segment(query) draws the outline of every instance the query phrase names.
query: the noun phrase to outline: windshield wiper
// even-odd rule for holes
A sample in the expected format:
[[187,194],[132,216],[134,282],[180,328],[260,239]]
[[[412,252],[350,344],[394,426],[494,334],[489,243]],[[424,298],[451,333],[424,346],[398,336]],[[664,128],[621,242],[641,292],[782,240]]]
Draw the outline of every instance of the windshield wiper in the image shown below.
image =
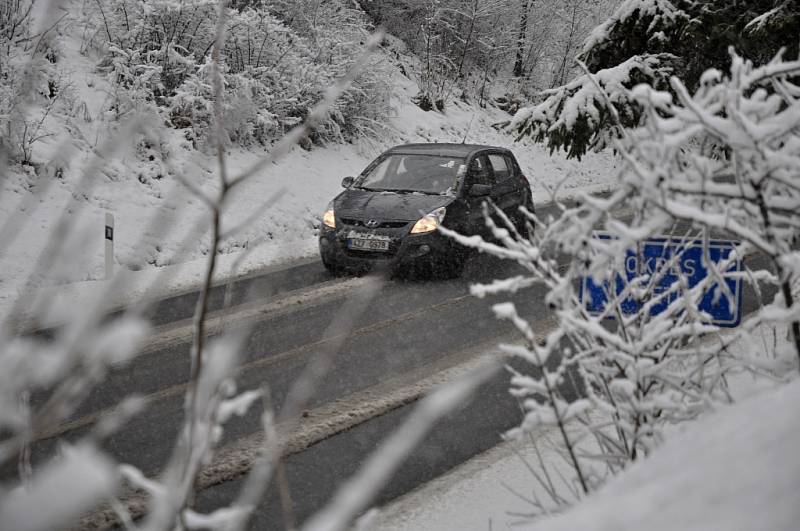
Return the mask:
[[427,195],[440,195],[433,192],[411,189],[383,189],[379,191],[382,191],[398,193],[419,193]]
[[390,188],[374,188],[358,186],[352,186],[354,188],[366,191],[379,192],[379,193],[384,192],[403,194],[414,193],[418,193],[426,195],[441,195],[443,193],[420,190],[412,189]]

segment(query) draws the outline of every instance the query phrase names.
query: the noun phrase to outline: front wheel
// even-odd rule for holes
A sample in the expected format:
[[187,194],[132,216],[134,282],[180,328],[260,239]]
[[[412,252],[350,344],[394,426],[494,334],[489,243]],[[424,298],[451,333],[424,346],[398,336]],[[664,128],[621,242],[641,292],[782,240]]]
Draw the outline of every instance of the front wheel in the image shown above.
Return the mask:
[[[527,239],[533,234],[534,224],[525,214],[518,210],[514,218],[514,226],[522,238]],[[532,198],[529,194],[522,206],[528,211],[532,213],[534,212],[533,207],[533,202]]]
[[325,268],[331,275],[336,276],[340,276],[344,273],[344,269],[340,266],[334,263],[330,262],[323,256],[321,258],[323,264]]
[[440,271],[443,277],[451,279],[459,278],[463,273],[467,259],[467,249],[458,249],[451,252],[451,253],[443,262]]
[[515,227],[521,238],[528,239],[533,233],[533,222],[523,216],[525,215],[519,214],[520,217],[515,221]]

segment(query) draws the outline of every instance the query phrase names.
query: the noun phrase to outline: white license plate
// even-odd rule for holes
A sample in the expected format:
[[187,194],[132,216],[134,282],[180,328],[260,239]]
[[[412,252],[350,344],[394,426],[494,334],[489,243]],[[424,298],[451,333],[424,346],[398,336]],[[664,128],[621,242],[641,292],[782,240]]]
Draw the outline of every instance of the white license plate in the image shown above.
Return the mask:
[[388,251],[389,247],[389,241],[385,240],[369,239],[348,239],[348,248],[354,250],[381,251]]

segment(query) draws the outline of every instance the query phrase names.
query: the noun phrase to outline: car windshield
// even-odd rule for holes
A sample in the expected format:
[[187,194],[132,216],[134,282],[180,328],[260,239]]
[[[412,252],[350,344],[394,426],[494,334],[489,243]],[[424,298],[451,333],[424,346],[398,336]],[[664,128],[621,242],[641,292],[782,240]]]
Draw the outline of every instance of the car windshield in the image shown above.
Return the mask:
[[455,189],[457,178],[465,171],[464,158],[435,155],[407,154],[392,154],[384,159],[368,173],[362,176],[356,186],[364,189],[380,191],[409,192],[417,192],[429,194],[445,194],[450,193]]

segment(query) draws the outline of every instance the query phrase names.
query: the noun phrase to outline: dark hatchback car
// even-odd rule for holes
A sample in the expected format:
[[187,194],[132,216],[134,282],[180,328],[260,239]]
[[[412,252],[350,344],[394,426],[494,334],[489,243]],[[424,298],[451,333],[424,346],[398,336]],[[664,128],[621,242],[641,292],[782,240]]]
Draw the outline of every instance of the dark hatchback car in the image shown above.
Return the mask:
[[319,245],[323,263],[330,271],[365,270],[378,263],[388,265],[397,272],[406,270],[440,272],[450,276],[460,275],[468,251],[436,229],[442,226],[466,235],[480,235],[490,240],[490,232],[485,222],[482,204],[488,199],[498,207],[524,232],[527,226],[518,207],[523,206],[532,212],[533,204],[530,187],[511,151],[503,148],[479,145],[433,143],[401,145],[390,149],[379,156],[357,178],[347,177],[341,183],[346,189],[330,202],[324,213],[319,236]]

